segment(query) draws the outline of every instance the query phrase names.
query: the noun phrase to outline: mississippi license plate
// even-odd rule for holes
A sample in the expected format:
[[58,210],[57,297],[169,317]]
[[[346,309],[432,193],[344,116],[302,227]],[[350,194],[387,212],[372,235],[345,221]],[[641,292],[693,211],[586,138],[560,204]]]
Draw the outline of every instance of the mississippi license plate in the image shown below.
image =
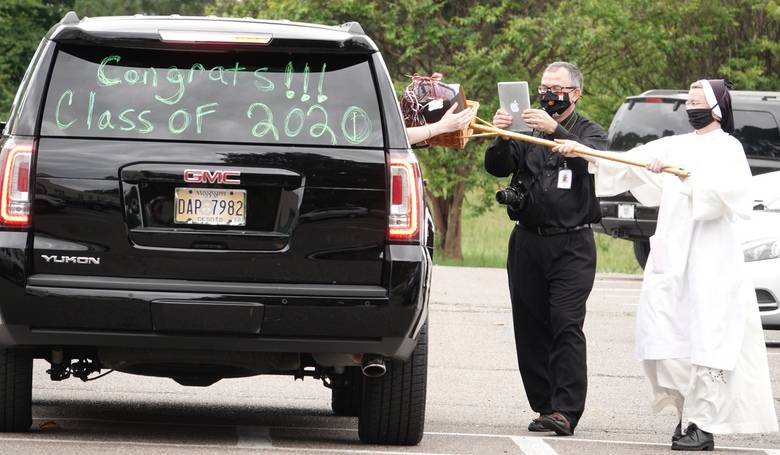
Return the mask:
[[635,204],[618,204],[618,218],[623,219],[635,219]]
[[246,226],[246,190],[199,188],[175,188],[175,212],[174,223],[181,224],[223,225],[234,226]]

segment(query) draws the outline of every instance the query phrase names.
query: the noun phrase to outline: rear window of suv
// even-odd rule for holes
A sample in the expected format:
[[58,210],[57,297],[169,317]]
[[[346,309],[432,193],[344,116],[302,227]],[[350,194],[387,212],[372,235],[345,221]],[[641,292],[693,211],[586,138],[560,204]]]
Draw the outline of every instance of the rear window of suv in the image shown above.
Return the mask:
[[692,128],[687,119],[684,101],[657,101],[629,100],[620,107],[613,120],[609,133],[610,150],[625,151],[635,147],[663,137],[691,132]]
[[376,89],[367,55],[314,54],[269,52],[190,51],[114,48],[71,45],[59,47],[48,91],[41,130],[41,136],[167,140],[368,147],[383,147],[382,127]]

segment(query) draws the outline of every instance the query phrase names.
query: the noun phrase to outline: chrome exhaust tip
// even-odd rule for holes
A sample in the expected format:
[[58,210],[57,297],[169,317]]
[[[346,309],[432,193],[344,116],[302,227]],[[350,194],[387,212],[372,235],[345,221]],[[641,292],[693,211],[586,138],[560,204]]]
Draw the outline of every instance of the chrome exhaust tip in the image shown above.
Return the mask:
[[387,371],[384,359],[381,355],[371,354],[364,354],[362,360],[361,369],[364,376],[371,378],[375,378],[382,377]]

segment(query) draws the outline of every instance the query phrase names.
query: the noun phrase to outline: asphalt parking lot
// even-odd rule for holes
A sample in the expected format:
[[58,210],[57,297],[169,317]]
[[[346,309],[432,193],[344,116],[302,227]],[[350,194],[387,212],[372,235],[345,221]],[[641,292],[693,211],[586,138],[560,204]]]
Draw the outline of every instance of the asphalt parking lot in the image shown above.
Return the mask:
[[[0,454],[98,453],[124,454],[277,453],[390,453],[515,454],[538,455],[565,454],[646,454],[669,453],[669,439],[676,421],[672,412],[654,416],[649,409],[650,392],[638,362],[633,357],[633,325],[640,284],[639,277],[600,275],[588,304],[587,329],[589,362],[589,392],[587,408],[574,437],[541,436],[527,432],[525,426],[534,415],[527,403],[516,367],[509,302],[504,269],[435,268],[431,312],[431,338],[426,433],[422,443],[415,447],[371,447],[357,441],[357,419],[331,416],[329,391],[318,382],[307,378],[303,383],[284,377],[261,377],[221,381],[208,388],[182,387],[168,379],[146,378],[114,373],[98,381],[86,383],[74,380],[59,383],[49,382],[43,362],[36,363],[33,398],[34,432],[0,435]],[[780,455],[780,434],[716,437],[716,452]],[[780,415],[780,347],[770,347],[769,356],[776,406]],[[780,332],[766,332],[767,340],[780,346]]]

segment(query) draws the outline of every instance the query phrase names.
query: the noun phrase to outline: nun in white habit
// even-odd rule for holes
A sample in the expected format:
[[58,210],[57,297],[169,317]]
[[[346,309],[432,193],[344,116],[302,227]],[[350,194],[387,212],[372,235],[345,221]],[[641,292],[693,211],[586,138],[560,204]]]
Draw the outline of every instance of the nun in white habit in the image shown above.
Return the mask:
[[[672,438],[672,450],[714,450],[714,434],[777,432],[778,425],[771,388],[765,344],[754,288],[744,266],[742,249],[736,233],[736,221],[749,217],[752,210],[750,188],[751,174],[741,143],[732,136],[733,124],[730,96],[724,80],[700,80],[691,85],[686,105],[688,117],[695,132],[660,139],[638,147],[620,156],[649,163],[646,169],[576,154],[573,149],[582,145],[565,140],[553,150],[566,156],[581,156],[589,160],[599,196],[615,195],[630,190],[643,205],[660,206],[655,236],[650,237],[651,250],[646,266],[637,314],[636,351],[654,391],[656,412],[667,406],[675,407],[680,420]],[[684,179],[660,171],[672,164],[690,171],[691,176]],[[684,434],[681,430],[683,421],[689,423]]]

